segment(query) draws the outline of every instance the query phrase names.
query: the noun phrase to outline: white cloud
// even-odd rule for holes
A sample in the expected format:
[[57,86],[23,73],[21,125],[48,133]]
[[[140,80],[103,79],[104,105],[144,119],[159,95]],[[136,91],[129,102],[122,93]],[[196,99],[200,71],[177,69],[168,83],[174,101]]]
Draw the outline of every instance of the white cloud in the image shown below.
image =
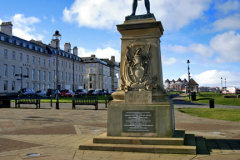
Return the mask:
[[51,18],[52,23],[56,22],[55,21],[55,19],[53,15]]
[[0,19],[0,23],[1,25],[3,21]]
[[[86,26],[84,27],[107,29],[111,29],[116,28],[115,24],[120,24],[124,22],[124,17],[131,14],[132,10],[132,0],[123,0],[119,1],[107,0],[76,0],[68,10],[67,6],[63,11],[63,21],[71,23],[76,22],[79,27]],[[177,29],[177,30],[187,25],[193,20],[197,19],[204,15],[204,11],[208,9],[209,5],[212,0],[189,0],[185,1],[173,0],[170,1],[166,0],[159,0],[157,1],[151,1],[151,11],[155,16],[157,20],[161,20],[165,29],[170,30]],[[144,5],[144,1],[139,1],[138,4],[137,14],[145,14],[146,10]]]
[[227,1],[223,3],[219,3],[217,2],[215,6],[215,10],[216,9],[221,12],[225,14],[226,14],[232,11],[236,11],[239,10],[240,6],[240,2],[237,0],[227,0]]
[[34,25],[35,23],[39,23],[41,21],[38,18],[34,17],[27,17],[27,18],[22,14],[16,14],[10,19],[12,20],[13,28],[13,35],[17,36],[24,39],[29,40],[34,39],[39,40],[43,39],[43,35],[36,33],[35,27]]
[[200,54],[204,58],[208,57],[212,57],[213,53],[214,53],[213,49],[209,48],[211,47],[205,46],[207,45],[192,43],[194,44],[190,44],[188,47],[180,45],[172,45],[164,46],[163,49],[169,50],[174,52],[177,53],[187,53],[192,52]]
[[229,31],[222,34],[219,34],[211,39],[210,41],[210,45],[215,51],[219,56],[216,58],[217,62],[222,62],[220,63],[227,62],[239,62],[240,60],[240,34],[233,31]]
[[177,63],[177,61],[174,57],[168,58],[167,58],[163,56],[162,57],[162,61],[163,65],[172,65],[176,63]]
[[98,58],[103,58],[107,59],[105,58],[111,59],[111,56],[115,56],[115,58],[116,62],[120,62],[120,51],[109,47],[104,49],[98,49],[94,51],[90,50],[86,50],[86,49],[81,47],[79,48],[78,49],[78,55],[81,57],[91,57],[89,56],[94,55]]
[[43,16],[43,17],[45,20],[48,19],[47,16]]
[[228,29],[233,30],[235,30],[240,29],[240,14],[235,14],[230,16],[229,16],[223,19],[219,19],[215,21],[212,25],[214,31],[219,31]]
[[221,76],[224,80],[226,77],[226,80],[227,86],[231,86],[240,87],[239,79],[240,73],[233,72],[227,71],[209,70],[206,71],[196,75],[193,75],[193,79],[201,86],[219,86],[220,88],[221,84]]

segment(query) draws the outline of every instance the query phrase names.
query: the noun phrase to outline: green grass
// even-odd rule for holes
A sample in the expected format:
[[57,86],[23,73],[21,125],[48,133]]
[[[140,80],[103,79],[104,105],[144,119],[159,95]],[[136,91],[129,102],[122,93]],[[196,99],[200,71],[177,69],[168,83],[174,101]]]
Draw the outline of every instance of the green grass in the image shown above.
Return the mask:
[[[59,103],[72,103],[72,97],[59,97]],[[105,95],[102,95],[98,96],[98,102],[101,103],[105,103]],[[41,99],[41,103],[50,103],[50,99]],[[54,99],[53,97],[52,102],[55,103],[56,101],[55,97]],[[94,96],[87,96],[90,97],[96,97]],[[15,102],[13,99],[11,102]],[[109,96],[111,95],[106,95]]]
[[170,94],[178,94],[185,93],[183,91],[169,91]]
[[[239,99],[233,98],[223,98],[223,95],[221,94],[210,92],[199,92],[201,93],[196,96],[197,101],[193,101],[193,102],[202,103],[209,103],[209,100],[213,99],[215,100],[214,103],[216,104],[225,105],[240,106],[240,97]],[[184,99],[187,101],[188,101],[188,96]]]
[[233,109],[215,108],[182,108],[178,108],[180,109],[175,109],[183,113],[188,114],[194,116],[205,118],[212,119],[222,120],[231,121],[240,122],[240,109]]

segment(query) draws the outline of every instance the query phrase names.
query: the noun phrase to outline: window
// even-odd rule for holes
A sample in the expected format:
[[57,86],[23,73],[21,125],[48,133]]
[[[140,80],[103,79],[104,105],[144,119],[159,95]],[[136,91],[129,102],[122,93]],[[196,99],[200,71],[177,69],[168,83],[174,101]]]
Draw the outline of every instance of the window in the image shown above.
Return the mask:
[[22,53],[19,53],[19,60],[22,61]]
[[43,90],[45,90],[45,84],[43,84]]
[[52,73],[53,77],[53,81],[55,78],[55,70],[53,70],[53,75]]
[[55,88],[55,82],[53,82],[53,86],[51,87]]
[[79,83],[80,81],[80,75],[78,75]]
[[43,81],[45,81],[46,77],[46,71],[43,71]]
[[15,59],[15,51],[12,51],[12,59]]
[[35,61],[35,57],[33,55],[32,57],[32,63],[36,62]]
[[40,66],[40,58],[38,58],[38,63]]
[[50,89],[50,85],[48,83],[48,89]]
[[71,74],[69,72],[69,81],[71,81]]
[[72,74],[72,82],[74,79],[74,74]]
[[53,65],[55,65],[55,59],[53,59]]
[[72,70],[74,66],[73,65],[72,63]]
[[4,77],[7,77],[7,66],[8,65],[4,64]]
[[35,78],[35,69],[32,69],[32,80],[36,79]]
[[45,65],[45,59],[43,59],[43,65]]
[[26,55],[26,62],[29,62],[29,55]]
[[92,81],[92,76],[89,76],[89,81]]
[[7,49],[4,49],[4,58],[7,58]]
[[75,70],[77,70],[77,66],[76,64]]
[[85,70],[84,68],[84,72],[85,74]]
[[61,65],[63,69],[63,64],[64,62],[62,60]]
[[67,68],[67,62],[65,62],[65,68]]
[[93,69],[90,69],[90,74],[93,74]]
[[19,74],[23,73],[22,72],[22,67],[19,67]]
[[12,78],[14,78],[15,70],[15,66],[12,66],[11,70],[12,76]]
[[77,81],[77,75],[75,75],[75,81]]
[[63,72],[61,72],[61,79],[63,82]]
[[94,66],[92,65],[94,64],[90,64],[90,67]]
[[69,64],[69,70],[70,68],[70,62]]
[[26,74],[28,77],[29,73],[29,68],[26,68]]
[[37,85],[37,90],[40,90],[40,84]]
[[40,70],[38,70],[38,80],[40,80]]
[[4,41],[4,36],[1,36],[1,40]]
[[34,91],[35,88],[35,83],[32,83],[32,87]]
[[29,82],[26,82],[26,88],[29,88]]
[[15,81],[12,81],[12,91],[16,90],[15,89]]
[[7,91],[7,87],[8,81],[5,80],[4,83],[4,91]]
[[50,66],[50,60],[48,60],[48,66]]
[[50,81],[50,72],[48,72],[48,81]]
[[67,73],[65,73],[65,81],[67,81]]

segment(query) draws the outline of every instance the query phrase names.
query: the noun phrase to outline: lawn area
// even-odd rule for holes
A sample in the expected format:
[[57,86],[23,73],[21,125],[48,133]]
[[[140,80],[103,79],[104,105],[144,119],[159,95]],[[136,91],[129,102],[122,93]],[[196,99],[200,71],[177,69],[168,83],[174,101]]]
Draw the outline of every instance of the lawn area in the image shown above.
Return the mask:
[[[59,97],[59,102],[62,103],[72,103],[72,97]],[[105,103],[105,95],[99,95],[98,98],[99,103]],[[50,99],[41,99],[41,103],[50,103]],[[55,97],[54,99],[53,97],[52,102],[55,103],[56,101]],[[94,96],[87,96],[90,97],[96,97]],[[11,102],[15,102],[13,99]],[[109,96],[111,95],[106,95]]]
[[231,121],[240,122],[240,109],[233,109],[215,108],[183,108],[179,108],[175,110],[177,110],[183,113],[188,114],[194,116],[205,118],[211,119],[224,120]]
[[170,94],[178,94],[185,93],[183,91],[169,91]]
[[[216,104],[225,105],[240,106],[240,98],[236,99],[237,98],[223,98],[222,94],[210,92],[200,92],[200,95],[197,95],[196,100],[197,98],[197,101],[193,101],[193,102],[202,103],[209,103],[209,100],[213,99],[215,100],[214,103]],[[184,99],[187,101],[188,101],[188,96]]]

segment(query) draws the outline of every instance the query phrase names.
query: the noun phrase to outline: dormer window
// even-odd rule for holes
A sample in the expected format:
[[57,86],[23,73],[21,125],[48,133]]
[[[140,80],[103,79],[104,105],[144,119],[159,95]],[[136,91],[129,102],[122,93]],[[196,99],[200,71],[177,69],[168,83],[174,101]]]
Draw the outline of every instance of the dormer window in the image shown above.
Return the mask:
[[4,41],[4,36],[1,36],[1,41]]
[[23,47],[26,47],[26,45],[27,44],[23,43]]
[[16,41],[16,45],[19,45],[19,41]]
[[9,39],[9,43],[12,43],[12,39]]

